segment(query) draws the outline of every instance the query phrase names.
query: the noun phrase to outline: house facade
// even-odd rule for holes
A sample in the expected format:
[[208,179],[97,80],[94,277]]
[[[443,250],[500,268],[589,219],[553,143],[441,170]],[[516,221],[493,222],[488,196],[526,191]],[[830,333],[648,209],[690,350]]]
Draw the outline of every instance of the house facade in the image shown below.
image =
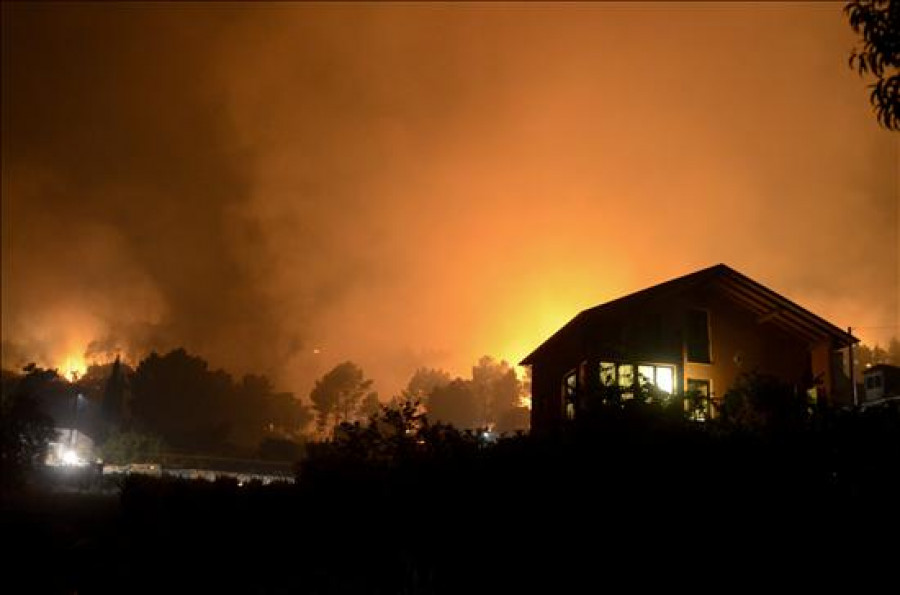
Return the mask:
[[864,371],[864,403],[875,403],[880,402],[886,399],[900,399],[900,366],[884,364],[878,364],[869,368]]
[[634,397],[648,383],[661,393],[682,396],[688,393],[700,396],[698,409],[691,413],[701,420],[716,415],[716,404],[743,372],[757,372],[775,376],[818,401],[838,405],[850,400],[848,385],[842,371],[843,350],[858,339],[793,302],[725,265],[717,265],[583,311],[538,347],[520,363],[532,367],[532,432],[548,430],[577,415],[580,396],[600,386],[616,386],[624,398]]

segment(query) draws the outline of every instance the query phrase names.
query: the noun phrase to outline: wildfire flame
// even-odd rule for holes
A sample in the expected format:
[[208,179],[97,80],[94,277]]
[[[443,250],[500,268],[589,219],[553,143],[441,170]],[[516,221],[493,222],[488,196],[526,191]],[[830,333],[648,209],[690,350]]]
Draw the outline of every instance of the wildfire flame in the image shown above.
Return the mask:
[[57,367],[59,374],[69,380],[75,380],[83,375],[86,371],[87,365],[83,355],[73,354],[69,354],[64,359],[62,364]]

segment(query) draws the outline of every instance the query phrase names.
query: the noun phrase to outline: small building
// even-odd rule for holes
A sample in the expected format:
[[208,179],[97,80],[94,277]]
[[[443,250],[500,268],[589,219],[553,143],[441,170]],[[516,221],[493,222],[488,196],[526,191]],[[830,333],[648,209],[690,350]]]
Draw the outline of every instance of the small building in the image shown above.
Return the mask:
[[887,364],[878,364],[867,368],[864,372],[864,403],[871,403],[878,402],[890,398],[900,398],[900,367]]
[[627,399],[649,383],[662,393],[680,396],[689,393],[700,396],[701,410],[693,412],[700,419],[715,415],[716,404],[744,371],[773,375],[820,402],[836,405],[851,404],[850,385],[843,373],[843,352],[859,340],[845,331],[722,263],[582,311],[520,362],[532,368],[532,431],[539,432],[558,426],[564,419],[574,417],[579,409],[579,394],[586,394],[593,386],[616,386]]
[[45,464],[49,466],[86,466],[94,460],[95,450],[94,440],[85,433],[74,428],[54,427],[55,438],[49,442]]

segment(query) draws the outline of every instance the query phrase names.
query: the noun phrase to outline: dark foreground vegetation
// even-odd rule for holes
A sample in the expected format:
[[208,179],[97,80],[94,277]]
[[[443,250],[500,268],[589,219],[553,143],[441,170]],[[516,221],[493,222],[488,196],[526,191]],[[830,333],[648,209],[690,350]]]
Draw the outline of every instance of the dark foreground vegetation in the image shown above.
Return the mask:
[[895,407],[861,411],[803,411],[782,407],[769,417],[740,414],[705,423],[685,421],[675,408],[634,402],[601,404],[553,436],[510,436],[491,444],[482,435],[428,422],[413,404],[384,410],[365,424],[344,424],[331,441],[311,446],[298,471],[298,484],[260,485],[129,476],[116,496],[78,493],[5,495],[2,532],[8,553],[3,575],[12,592],[105,593],[447,593],[532,591],[542,585],[549,592],[599,591],[656,584],[707,584],[719,577],[734,581],[799,579],[819,582],[858,563],[862,577],[890,568],[876,561],[895,550],[900,481],[900,414]]

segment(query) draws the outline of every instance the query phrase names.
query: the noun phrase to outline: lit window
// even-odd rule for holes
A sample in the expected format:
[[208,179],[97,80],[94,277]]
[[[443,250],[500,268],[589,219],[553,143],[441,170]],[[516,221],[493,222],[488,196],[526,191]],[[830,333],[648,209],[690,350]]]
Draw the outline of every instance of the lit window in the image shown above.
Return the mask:
[[712,412],[710,394],[710,380],[687,379],[687,394],[685,400],[685,411],[690,419],[697,421],[705,421],[712,416]]
[[600,362],[600,381],[602,386],[613,386],[616,381],[616,364],[609,362]]
[[562,393],[565,409],[565,414],[568,419],[573,419],[575,412],[575,403],[577,387],[577,375],[576,371],[572,371],[563,378],[562,389]]
[[675,371],[672,365],[635,364],[618,364],[610,362],[599,362],[599,378],[602,386],[617,386],[622,392],[622,399],[632,399],[636,381],[639,388],[648,387],[655,387],[660,392],[670,395],[674,393],[675,385]]
[[[618,367],[618,381],[620,389],[624,391],[629,391],[633,388],[634,382],[634,366],[630,364],[620,364]],[[622,392],[622,399],[631,399],[633,396],[633,392]]]
[[638,365],[638,382],[640,386],[649,385],[655,385],[655,379],[654,366],[650,365]]
[[807,398],[807,403],[811,405],[816,405],[818,402],[818,391],[817,387],[813,387],[806,390]]
[[670,394],[672,394],[674,389],[674,370],[670,367],[664,366],[656,367],[656,379],[655,384],[660,391]]

